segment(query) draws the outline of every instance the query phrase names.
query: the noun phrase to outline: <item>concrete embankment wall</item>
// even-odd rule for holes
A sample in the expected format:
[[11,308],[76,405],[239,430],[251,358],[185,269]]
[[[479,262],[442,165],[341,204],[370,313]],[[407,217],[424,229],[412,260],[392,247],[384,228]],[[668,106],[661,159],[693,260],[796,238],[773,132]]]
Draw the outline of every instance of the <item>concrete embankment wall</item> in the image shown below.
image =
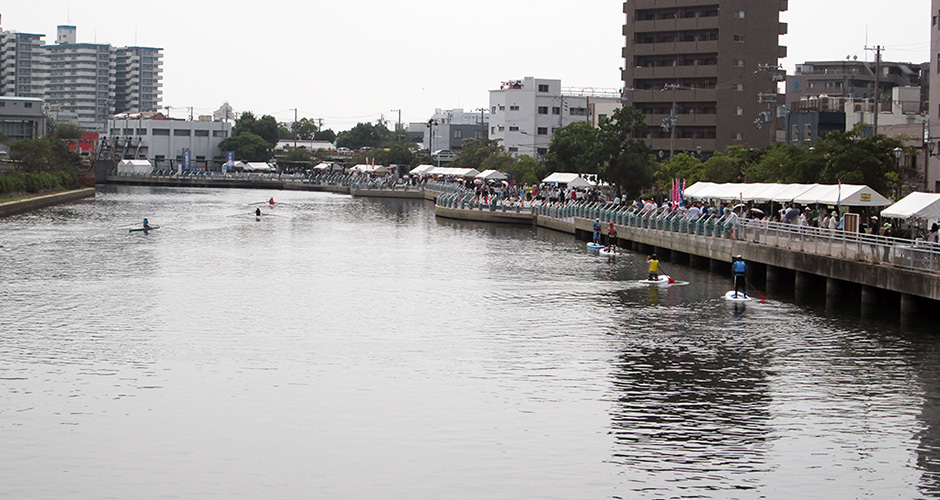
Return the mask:
[[54,205],[76,201],[81,199],[90,198],[95,196],[95,188],[85,188],[71,191],[47,195],[21,200],[3,203],[0,203],[0,217],[4,217],[18,214]]

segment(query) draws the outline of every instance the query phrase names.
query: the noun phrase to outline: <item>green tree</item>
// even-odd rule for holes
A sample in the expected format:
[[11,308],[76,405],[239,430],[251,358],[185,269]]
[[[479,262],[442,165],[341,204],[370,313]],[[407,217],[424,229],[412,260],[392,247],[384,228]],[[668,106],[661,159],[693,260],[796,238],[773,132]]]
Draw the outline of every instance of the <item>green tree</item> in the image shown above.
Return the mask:
[[84,133],[84,129],[80,125],[72,123],[62,122],[57,124],[56,124],[53,136],[59,139],[81,139]]
[[301,118],[300,120],[296,121],[291,124],[291,131],[298,139],[305,140],[313,140],[315,135],[318,131],[318,129],[315,121],[308,118]]
[[865,184],[880,193],[890,194],[894,192],[896,197],[900,194],[901,179],[911,174],[907,168],[899,168],[892,151],[900,146],[903,150],[903,144],[900,140],[879,134],[862,139],[864,126],[856,126],[853,130],[845,132],[832,132],[814,142],[814,155],[819,155],[822,166],[819,172],[817,182],[828,183],[840,182],[854,184]]
[[453,162],[453,166],[458,166],[462,168],[470,168],[482,171],[487,169],[483,167],[485,161],[493,156],[505,155],[504,149],[500,144],[500,140],[493,140],[482,138],[471,138],[464,141],[457,159]]
[[336,144],[339,147],[346,147],[350,149],[355,150],[365,147],[375,148],[392,141],[394,137],[392,133],[382,124],[359,123],[349,131],[340,132],[337,137]]
[[509,167],[509,171],[512,175],[512,178],[523,184],[538,184],[544,176],[544,173],[538,162],[532,156],[524,155],[519,157],[513,166]]
[[288,128],[286,124],[278,123],[278,127],[277,132],[279,141],[284,140],[290,140],[294,139],[294,136],[292,130]]
[[553,172],[597,173],[601,158],[601,151],[600,130],[585,122],[575,122],[558,129],[551,141],[545,158],[548,171]]
[[280,126],[273,116],[265,115],[258,119],[250,112],[244,112],[237,120],[233,128],[232,137],[237,136],[247,132],[258,136],[270,144],[271,149],[275,146],[279,139],[279,128]]
[[330,128],[325,130],[319,130],[314,134],[313,139],[318,141],[322,141],[333,142],[336,140],[336,134]]
[[17,163],[17,169],[29,172],[64,170],[73,170],[81,166],[81,157],[76,153],[70,150],[62,140],[49,138],[29,139],[14,141],[10,146],[10,159]]
[[670,189],[672,181],[676,179],[685,179],[689,185],[704,180],[704,170],[702,161],[698,158],[685,153],[679,153],[674,156],[664,163],[660,163],[656,166],[655,173],[656,185],[661,191]]
[[599,157],[603,162],[599,173],[601,178],[620,188],[628,196],[635,196],[654,184],[654,170],[652,162],[652,150],[645,142],[634,138],[635,134],[646,129],[644,114],[632,107],[624,106],[615,111],[609,119],[601,123],[599,135],[601,143]]
[[254,133],[248,132],[242,132],[222,141],[219,146],[221,151],[234,151],[236,158],[242,161],[251,162],[262,162],[270,160],[273,155],[273,145]]

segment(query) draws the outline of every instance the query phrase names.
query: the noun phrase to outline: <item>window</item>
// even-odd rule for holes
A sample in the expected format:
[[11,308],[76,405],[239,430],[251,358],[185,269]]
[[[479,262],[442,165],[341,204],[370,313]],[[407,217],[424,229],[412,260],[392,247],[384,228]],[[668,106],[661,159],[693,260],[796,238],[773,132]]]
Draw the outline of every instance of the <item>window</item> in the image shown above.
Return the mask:
[[735,91],[742,91],[745,89],[744,88],[743,84],[738,83],[732,85],[732,90]]
[[735,132],[731,134],[731,139],[737,141],[743,140],[743,134],[739,132]]
[[503,105],[499,105],[498,109],[499,111],[503,111],[505,110],[505,106]]
[[169,136],[170,134],[170,130],[168,129],[156,129],[156,128],[152,130],[152,135],[155,136]]
[[743,60],[738,59],[734,59],[732,64],[736,67],[744,67],[745,64]]
[[518,152],[518,147],[509,147],[508,150],[508,152],[513,153]]
[[454,129],[456,130],[453,130],[453,137],[458,139],[461,138],[462,138],[462,130],[458,129]]
[[137,134],[138,136],[142,136],[147,135],[147,129],[142,128],[138,128],[137,130]]
[[519,127],[517,126],[510,126],[509,129],[510,132],[515,132],[519,131]]
[[547,154],[547,148],[537,148],[537,154],[539,155],[543,155]]
[[491,134],[496,132],[496,128],[497,127],[493,126],[491,128]]
[[34,103],[29,102],[25,102],[27,103],[24,103],[24,107],[27,108],[32,108],[33,104]]
[[194,136],[199,137],[208,137],[209,135],[209,130],[195,130],[194,132]]
[[601,122],[602,122],[608,119],[608,116],[605,114],[599,114],[598,117],[598,121]]
[[803,140],[807,142],[812,140],[812,127],[810,124],[806,124],[805,126],[804,124],[804,135]]
[[548,133],[548,128],[546,127],[538,127],[537,130],[537,135],[547,135]]
[[549,92],[549,85],[545,84],[539,84],[538,87],[538,92]]
[[741,116],[743,115],[743,108],[740,107],[740,106],[734,108],[733,113],[734,115]]
[[174,136],[185,136],[187,137],[191,135],[191,131],[186,129],[176,129],[172,132]]
[[504,127],[505,126],[498,126],[498,130],[499,132],[503,132],[505,130]]
[[497,107],[496,106],[492,106],[491,108],[491,112],[494,113],[497,111]]
[[5,107],[6,102],[5,104],[5,102],[0,102],[0,107]]
[[556,107],[552,107],[552,114],[555,115],[560,115],[560,107],[554,106]]
[[745,40],[745,36],[736,34],[737,35],[733,35],[733,41],[736,42],[744,42]]
[[217,131],[213,131],[213,137],[221,138],[225,138],[227,134],[226,133],[225,131],[221,130],[215,130]]
[[797,125],[793,125],[791,131],[791,142],[798,142],[799,140],[799,126]]
[[129,128],[123,130],[124,135],[130,136],[134,135],[134,129],[129,129]]
[[548,107],[546,106],[539,106],[537,111],[539,115],[540,114],[547,115],[548,113]]
[[732,17],[736,19],[744,19],[745,17],[745,12],[743,11],[735,11]]
[[510,105],[510,111],[517,111],[519,110],[519,106],[517,105]]

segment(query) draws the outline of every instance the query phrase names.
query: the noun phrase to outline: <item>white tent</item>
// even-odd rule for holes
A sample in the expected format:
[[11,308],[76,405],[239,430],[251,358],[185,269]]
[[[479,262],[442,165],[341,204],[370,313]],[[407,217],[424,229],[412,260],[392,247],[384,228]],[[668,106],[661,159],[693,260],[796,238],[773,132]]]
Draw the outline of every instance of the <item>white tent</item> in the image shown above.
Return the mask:
[[917,217],[929,220],[936,220],[940,219],[940,193],[933,193],[915,192],[910,194],[901,200],[885,209],[881,213],[881,218],[904,218]]
[[431,170],[435,168],[433,165],[420,165],[409,171],[409,174],[414,176],[428,173]]
[[476,178],[487,180],[504,180],[508,177],[503,173],[496,170],[485,170],[476,176]]
[[542,180],[542,183],[549,183],[564,184],[570,187],[591,187],[597,185],[593,182],[585,179],[578,174],[574,173],[555,172]]
[[274,170],[272,166],[267,163],[261,162],[248,162],[242,167],[244,171],[255,172],[270,172]]
[[473,169],[443,167],[436,167],[426,172],[431,175],[437,175],[461,177],[474,177],[480,174],[480,172],[474,169]]
[[332,164],[330,163],[324,163],[326,162],[318,164],[314,168],[313,166],[313,170],[324,171],[328,170],[332,170]]
[[153,167],[150,161],[137,159],[121,160],[117,166],[117,172],[123,174],[148,174],[153,171]]
[[800,204],[813,204],[855,206],[887,206],[891,204],[890,200],[876,192],[868,186],[847,184],[837,185],[819,185],[795,198],[794,202]]

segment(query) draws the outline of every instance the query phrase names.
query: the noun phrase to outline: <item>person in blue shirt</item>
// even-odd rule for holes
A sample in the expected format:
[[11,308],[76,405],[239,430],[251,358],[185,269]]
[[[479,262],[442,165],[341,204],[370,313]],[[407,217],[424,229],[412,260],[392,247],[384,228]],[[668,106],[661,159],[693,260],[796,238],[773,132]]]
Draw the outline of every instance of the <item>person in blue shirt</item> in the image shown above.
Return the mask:
[[143,221],[142,226],[143,224],[143,228],[148,228],[150,227],[149,222],[147,218],[144,218]]
[[593,225],[594,232],[593,236],[593,240],[595,244],[601,244],[601,224],[597,218]]
[[734,257],[732,265],[734,280],[734,289],[736,297],[740,292],[745,299],[747,297],[746,290],[746,264],[741,255],[738,255]]

